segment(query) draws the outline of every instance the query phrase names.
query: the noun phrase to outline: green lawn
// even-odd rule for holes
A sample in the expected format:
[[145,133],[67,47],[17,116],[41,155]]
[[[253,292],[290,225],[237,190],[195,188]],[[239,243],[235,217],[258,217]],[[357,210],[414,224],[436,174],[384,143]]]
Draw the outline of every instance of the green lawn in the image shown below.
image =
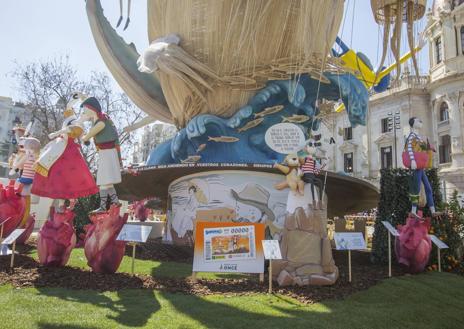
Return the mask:
[[[134,271],[139,274],[151,275],[155,277],[185,278],[191,276],[192,272],[192,264],[173,262],[164,262],[149,260],[144,260],[136,259],[135,264]],[[85,269],[89,269],[83,248],[77,248],[72,251],[71,256],[67,264],[68,266],[77,267]],[[232,278],[243,277],[246,275],[232,274],[199,273],[198,278],[212,279],[225,278]],[[130,273],[131,271],[132,258],[128,256],[124,256],[123,260],[118,270],[120,272]],[[29,255],[35,259],[38,260],[37,250],[33,249]]]
[[453,328],[462,328],[464,320],[464,278],[455,275],[435,272],[421,275],[390,279],[366,291],[358,293],[343,301],[330,301],[309,306],[305,306],[287,297],[262,295],[231,297],[218,296],[202,297],[147,290],[125,290],[114,293],[101,293],[94,291],[77,291],[55,288],[27,289],[15,289],[10,286],[0,286],[0,310],[1,328],[87,329],[102,328],[280,328]]

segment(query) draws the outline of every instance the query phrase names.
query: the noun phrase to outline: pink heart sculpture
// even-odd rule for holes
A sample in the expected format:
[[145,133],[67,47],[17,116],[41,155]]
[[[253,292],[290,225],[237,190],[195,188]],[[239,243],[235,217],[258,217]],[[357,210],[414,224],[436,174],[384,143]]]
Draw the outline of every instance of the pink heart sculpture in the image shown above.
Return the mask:
[[3,229],[3,238],[7,237],[12,232],[17,228],[23,218],[25,211],[26,207],[26,203],[25,198],[20,196],[21,188],[15,188],[15,183],[12,179],[7,186],[0,185],[0,223],[4,222]]
[[35,223],[35,215],[29,215],[29,216],[26,222],[25,227],[22,227],[26,230],[18,237],[19,238],[15,241],[19,244],[24,244],[29,238],[33,231]]
[[44,265],[57,267],[66,265],[69,259],[72,250],[75,246],[76,242],[76,235],[73,225],[74,213],[71,209],[67,208],[62,212],[55,212],[55,208],[53,206],[50,211],[50,216],[49,218],[42,227],[38,234],[37,249],[40,263]]
[[120,216],[120,207],[112,205],[109,211],[102,213],[95,214],[90,216],[91,223],[85,227],[86,233],[84,245],[84,249],[88,264],[94,272],[101,273],[115,273],[119,267],[124,255],[125,245],[125,241],[117,241],[116,239],[123,226],[127,222],[128,215]]
[[410,273],[418,273],[423,271],[428,263],[432,247],[431,239],[428,235],[430,227],[430,219],[421,220],[411,215],[407,218],[406,225],[399,225],[398,227],[399,237],[396,238],[395,245],[395,249],[398,262],[406,267]]

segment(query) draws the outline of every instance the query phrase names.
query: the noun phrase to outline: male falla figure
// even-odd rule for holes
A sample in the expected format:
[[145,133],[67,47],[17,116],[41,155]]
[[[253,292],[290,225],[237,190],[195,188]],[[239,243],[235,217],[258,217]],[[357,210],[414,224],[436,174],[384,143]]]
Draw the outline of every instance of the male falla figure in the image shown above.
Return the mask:
[[97,178],[96,182],[99,187],[100,201],[100,207],[93,212],[104,212],[108,210],[107,205],[108,199],[111,204],[119,205],[119,202],[114,185],[121,182],[121,168],[120,145],[117,131],[111,119],[104,113],[98,100],[94,97],[90,97],[81,102],[82,114],[78,121],[83,122],[89,121],[93,123],[89,131],[81,140],[87,145],[92,137],[98,151],[98,157]]
[[411,131],[406,140],[405,147],[403,154],[403,163],[407,168],[411,169],[412,173],[410,177],[409,186],[410,197],[412,205],[411,213],[415,215],[417,214],[421,184],[424,185],[427,203],[432,215],[436,214],[435,206],[434,202],[432,189],[425,171],[426,168],[430,168],[432,163],[432,149],[427,139],[424,140],[419,134],[419,132],[423,125],[422,121],[416,117],[410,117],[409,124]]

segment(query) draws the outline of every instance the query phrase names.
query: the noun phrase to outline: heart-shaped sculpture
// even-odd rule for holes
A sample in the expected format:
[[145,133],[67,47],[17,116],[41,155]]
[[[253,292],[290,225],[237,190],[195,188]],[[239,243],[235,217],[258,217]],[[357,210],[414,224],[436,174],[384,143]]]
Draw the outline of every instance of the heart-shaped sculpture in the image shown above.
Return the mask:
[[116,239],[124,224],[126,223],[128,217],[127,213],[120,217],[120,207],[112,205],[109,211],[102,213],[95,214],[90,216],[91,223],[85,227],[86,233],[84,245],[85,255],[88,261],[88,264],[94,272],[101,273],[116,273],[124,255],[125,241],[117,241]]
[[74,212],[68,208],[61,212],[55,212],[55,207],[51,208],[49,218],[42,227],[38,234],[37,249],[40,263],[47,266],[64,266],[68,261],[72,250],[75,246],[76,242],[76,234],[73,226]]
[[399,225],[398,227],[399,237],[396,238],[395,247],[396,255],[399,263],[403,265],[412,273],[418,273],[423,271],[428,263],[432,247],[431,238],[427,235],[430,228],[430,219],[419,219],[411,215],[407,219],[405,225]]
[[21,188],[15,188],[15,183],[12,179],[7,186],[0,185],[0,223],[4,221],[3,228],[3,238],[7,237],[11,232],[17,228],[23,218],[25,212],[26,206],[25,198],[20,195],[21,191]]

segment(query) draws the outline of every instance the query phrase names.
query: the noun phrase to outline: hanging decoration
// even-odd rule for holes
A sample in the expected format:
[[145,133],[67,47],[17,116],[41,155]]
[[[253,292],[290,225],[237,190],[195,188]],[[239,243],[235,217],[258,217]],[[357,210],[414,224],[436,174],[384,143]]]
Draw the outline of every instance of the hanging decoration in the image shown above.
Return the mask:
[[[383,42],[383,50],[379,68],[381,70],[385,61],[389,44],[397,65],[397,77],[399,77],[401,72],[400,53],[403,23],[406,23],[407,29],[407,37],[410,50],[412,54],[412,59],[416,74],[417,76],[419,72],[414,46],[414,22],[420,19],[424,16],[426,7],[426,0],[371,0],[371,6],[375,20],[379,25],[384,25]],[[393,27],[393,30],[390,38],[390,32]]]

